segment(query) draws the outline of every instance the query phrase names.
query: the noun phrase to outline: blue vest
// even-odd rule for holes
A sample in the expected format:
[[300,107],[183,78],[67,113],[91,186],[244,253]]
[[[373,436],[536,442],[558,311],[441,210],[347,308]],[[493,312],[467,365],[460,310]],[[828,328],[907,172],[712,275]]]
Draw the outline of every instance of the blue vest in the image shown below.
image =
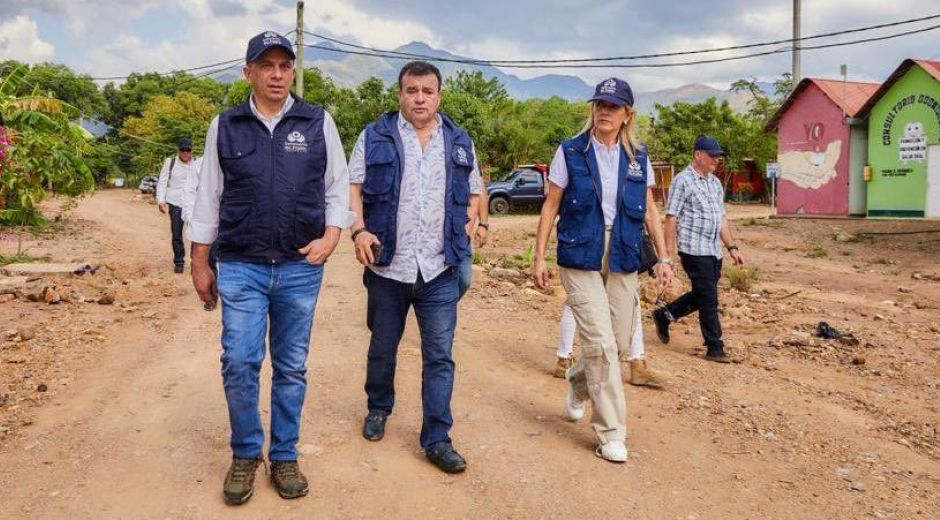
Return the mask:
[[218,126],[218,153],[224,180],[219,212],[219,232],[217,240],[221,259],[272,264],[303,258],[297,250],[325,233],[325,177],[327,155],[323,131],[324,109],[295,98],[294,103],[272,133],[252,112],[247,101],[220,114]]
[[[593,271],[601,271],[604,251],[605,223],[602,207],[602,191],[599,171],[590,134],[586,132],[561,144],[569,176],[569,182],[563,194],[557,227],[558,246],[557,253],[557,265],[569,268]],[[626,273],[635,272],[639,269],[641,261],[642,231],[646,212],[647,178],[647,153],[644,147],[637,150],[633,169],[629,157],[621,146],[617,188],[617,207],[610,240],[609,271]]]
[[[398,127],[399,112],[388,112],[366,127],[365,133],[365,177],[362,188],[363,214],[366,229],[377,236],[383,247],[383,252],[375,262],[376,266],[387,266],[395,254],[397,234],[397,218],[404,163],[404,147]],[[445,195],[444,242],[445,265],[455,266],[471,254],[470,243],[465,227],[469,219],[468,210],[470,193],[469,178],[475,164],[471,140],[467,132],[453,123],[448,117],[442,115],[446,177]]]

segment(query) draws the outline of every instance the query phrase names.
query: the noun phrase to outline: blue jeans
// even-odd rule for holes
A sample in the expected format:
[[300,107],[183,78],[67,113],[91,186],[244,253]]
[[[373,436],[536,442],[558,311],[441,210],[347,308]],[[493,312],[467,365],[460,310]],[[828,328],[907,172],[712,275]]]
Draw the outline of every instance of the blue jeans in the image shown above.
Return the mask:
[[459,263],[458,270],[459,280],[458,285],[459,295],[458,299],[462,299],[465,294],[471,285],[472,279],[472,274],[473,256],[471,255]]
[[269,340],[273,370],[271,400],[271,439],[268,458],[275,461],[297,460],[296,444],[299,438],[300,417],[306,390],[306,364],[314,313],[323,274],[323,265],[310,265],[305,259],[277,265],[224,261],[219,264],[218,287],[222,304],[222,377],[228,406],[231,431],[231,449],[237,458],[253,458],[261,455],[264,441],[264,434],[259,411],[259,374],[265,355],[265,337],[270,319]]
[[369,347],[365,390],[368,395],[368,410],[392,413],[395,395],[394,382],[397,352],[410,306],[414,307],[421,337],[423,422],[419,442],[424,450],[439,442],[450,442],[449,431],[453,423],[450,405],[455,371],[452,356],[452,349],[457,319],[458,277],[454,268],[448,268],[445,272],[427,283],[420,276],[415,284],[408,284],[381,277],[366,269],[363,277],[368,296],[367,324],[372,334]]

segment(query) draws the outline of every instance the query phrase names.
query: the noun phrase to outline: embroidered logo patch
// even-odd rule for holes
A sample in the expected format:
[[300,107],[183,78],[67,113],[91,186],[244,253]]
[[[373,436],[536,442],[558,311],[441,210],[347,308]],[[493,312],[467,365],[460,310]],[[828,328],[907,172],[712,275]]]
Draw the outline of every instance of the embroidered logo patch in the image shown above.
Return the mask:
[[643,175],[641,167],[639,163],[634,160],[629,164],[628,169],[628,175],[632,177],[642,177]]
[[466,150],[463,148],[456,148],[456,158],[459,163],[463,165],[468,165],[468,156]]
[[297,131],[293,131],[287,136],[284,148],[284,152],[301,153],[306,153],[308,149],[305,136],[301,133]]
[[610,78],[603,83],[599,91],[603,94],[614,94],[616,91],[616,81],[614,78]]

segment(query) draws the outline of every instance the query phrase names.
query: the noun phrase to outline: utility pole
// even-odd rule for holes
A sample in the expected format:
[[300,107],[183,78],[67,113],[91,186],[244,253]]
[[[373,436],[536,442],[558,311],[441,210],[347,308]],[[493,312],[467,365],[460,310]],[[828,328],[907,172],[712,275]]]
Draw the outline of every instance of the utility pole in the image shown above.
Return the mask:
[[800,27],[801,17],[801,0],[793,0],[793,31],[792,54],[792,89],[795,89],[801,78],[800,45],[801,31]]
[[296,54],[296,93],[298,97],[303,98],[304,94],[304,66],[303,61],[304,47],[303,38],[304,36],[303,21],[304,1],[297,1],[297,17],[296,40],[297,45]]

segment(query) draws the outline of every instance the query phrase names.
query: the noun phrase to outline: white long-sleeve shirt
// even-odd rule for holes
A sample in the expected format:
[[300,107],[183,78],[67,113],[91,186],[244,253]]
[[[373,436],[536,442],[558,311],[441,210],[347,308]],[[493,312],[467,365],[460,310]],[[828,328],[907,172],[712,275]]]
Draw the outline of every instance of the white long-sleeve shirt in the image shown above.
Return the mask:
[[[196,190],[195,201],[190,222],[190,237],[193,242],[204,244],[212,244],[218,235],[220,199],[224,188],[223,181],[224,177],[218,155],[218,115],[211,122],[207,135],[205,149]],[[326,225],[345,229],[355,221],[355,214],[348,210],[349,185],[345,154],[335,122],[329,113],[324,112],[323,131],[327,156],[327,163],[325,173],[325,198],[326,206],[325,217]],[[257,110],[252,95],[249,102],[252,113],[263,123],[272,134],[277,124],[290,109],[294,102],[293,98],[289,96],[281,110],[271,118],[264,117]]]
[[[168,203],[182,208],[192,203],[186,188],[187,184],[193,182],[200,172],[201,159],[193,157],[189,162],[184,162],[178,157],[166,157],[161,170],[156,191],[156,199],[158,203]],[[169,172],[172,163],[172,176]]]

